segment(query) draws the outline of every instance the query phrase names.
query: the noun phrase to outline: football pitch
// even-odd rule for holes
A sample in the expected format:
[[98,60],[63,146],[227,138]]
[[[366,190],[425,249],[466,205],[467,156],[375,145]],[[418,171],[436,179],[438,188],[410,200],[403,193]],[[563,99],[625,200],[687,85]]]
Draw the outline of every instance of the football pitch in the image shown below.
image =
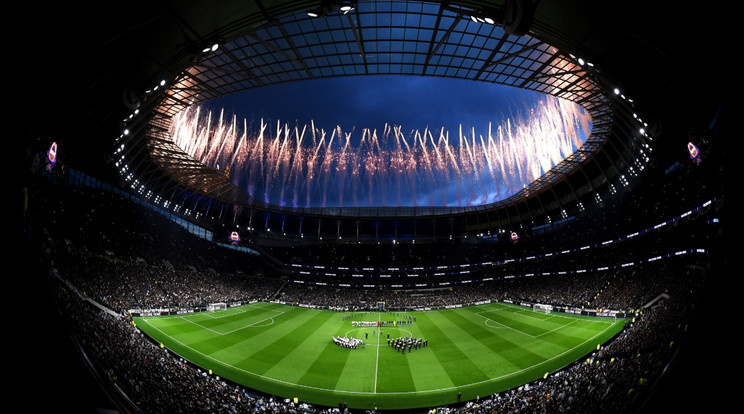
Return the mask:
[[[407,312],[342,312],[260,302],[218,311],[166,316],[133,318],[136,326],[165,347],[213,374],[262,392],[311,404],[334,406],[344,402],[351,408],[405,409],[429,407],[455,403],[460,392],[463,401],[489,395],[527,383],[559,369],[585,356],[622,329],[625,319],[583,317],[560,313],[545,314],[515,305],[497,303],[442,310]],[[401,349],[391,344],[397,338],[421,339],[422,346]],[[354,349],[337,345],[333,337],[361,338],[363,344]],[[379,322],[388,322],[386,326],[374,326]]]

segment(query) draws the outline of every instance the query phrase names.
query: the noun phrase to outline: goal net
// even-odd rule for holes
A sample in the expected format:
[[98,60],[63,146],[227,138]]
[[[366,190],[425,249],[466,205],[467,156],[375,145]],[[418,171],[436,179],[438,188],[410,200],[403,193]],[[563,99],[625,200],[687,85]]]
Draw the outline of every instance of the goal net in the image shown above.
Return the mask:
[[553,306],[552,305],[540,304],[533,304],[533,311],[536,312],[543,312],[547,314],[551,312],[553,308]]
[[227,308],[227,304],[223,302],[218,302],[220,303],[209,303],[207,306],[207,310],[212,312],[216,310],[223,310]]

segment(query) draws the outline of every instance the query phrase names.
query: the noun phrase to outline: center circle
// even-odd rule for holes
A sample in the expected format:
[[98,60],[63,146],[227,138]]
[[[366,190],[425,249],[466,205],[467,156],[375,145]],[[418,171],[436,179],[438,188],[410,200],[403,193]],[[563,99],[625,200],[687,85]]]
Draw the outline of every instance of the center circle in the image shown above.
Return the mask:
[[[352,329],[346,332],[344,336],[348,337],[352,332],[359,331],[368,330],[366,331],[372,330],[376,330],[379,334],[380,332],[378,327],[360,327],[358,328]],[[411,339],[413,336],[412,332],[408,331],[408,330],[397,327],[386,327],[382,332],[383,334],[392,329],[395,329],[399,331],[406,332]],[[374,343],[366,343],[365,341],[364,346],[381,346],[380,344]]]

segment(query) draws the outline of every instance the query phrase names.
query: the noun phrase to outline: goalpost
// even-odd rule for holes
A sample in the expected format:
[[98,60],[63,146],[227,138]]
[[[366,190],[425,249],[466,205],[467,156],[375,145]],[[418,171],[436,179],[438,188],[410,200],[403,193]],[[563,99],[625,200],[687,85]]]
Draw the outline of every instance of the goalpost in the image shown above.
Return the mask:
[[207,310],[211,312],[213,312],[216,310],[224,310],[227,308],[227,304],[223,302],[218,302],[216,303],[209,303],[207,306]]
[[544,312],[545,314],[549,314],[553,309],[553,305],[541,304],[533,304],[533,312]]

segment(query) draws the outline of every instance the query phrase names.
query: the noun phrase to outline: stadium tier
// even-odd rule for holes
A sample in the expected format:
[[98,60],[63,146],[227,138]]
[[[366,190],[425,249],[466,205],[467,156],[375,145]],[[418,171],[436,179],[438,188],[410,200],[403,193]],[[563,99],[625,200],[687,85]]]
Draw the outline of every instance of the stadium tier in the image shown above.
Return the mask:
[[[23,178],[22,259],[29,276],[18,275],[25,304],[14,316],[27,331],[11,335],[31,356],[18,359],[19,384],[46,397],[22,402],[31,411],[151,413],[545,413],[651,413],[704,401],[714,408],[726,401],[719,386],[722,355],[707,348],[725,346],[718,326],[727,289],[728,244],[724,243],[731,109],[721,98],[714,48],[688,32],[702,18],[685,9],[675,22],[666,22],[667,7],[642,3],[541,0],[465,1],[230,1],[213,4],[164,0],[123,6],[112,15],[89,18],[65,5],[37,11],[42,44],[22,62],[56,69],[54,82],[36,79],[19,125],[27,125]],[[401,127],[425,111],[440,123],[455,112],[468,123],[480,112],[502,112],[488,128]],[[356,116],[401,116],[378,130],[343,124],[347,112]],[[339,117],[328,130],[305,119],[323,113]],[[272,118],[291,106],[300,112],[283,124]],[[523,93],[515,104],[494,105],[510,95],[498,87]],[[706,65],[690,65],[689,49],[695,49]],[[718,11],[696,10],[713,22]],[[243,109],[230,107],[252,92]],[[416,103],[411,111],[395,105],[408,100]],[[44,111],[50,95],[60,99]],[[223,114],[244,109],[240,117]]]

